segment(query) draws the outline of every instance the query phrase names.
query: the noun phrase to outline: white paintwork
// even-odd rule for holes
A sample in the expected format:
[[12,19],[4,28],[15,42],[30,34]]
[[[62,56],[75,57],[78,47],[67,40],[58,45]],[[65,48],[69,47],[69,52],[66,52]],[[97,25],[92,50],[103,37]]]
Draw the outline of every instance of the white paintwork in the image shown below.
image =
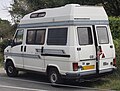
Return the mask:
[[[60,74],[66,75],[66,73],[75,73],[86,72],[86,75],[88,71],[96,71],[96,51],[95,42],[94,38],[97,38],[98,40],[98,36],[94,36],[92,24],[91,20],[98,21],[104,20],[102,21],[108,21],[108,17],[103,7],[89,6],[81,6],[77,4],[71,4],[65,6],[56,8],[42,9],[31,13],[24,16],[22,20],[21,19],[20,24],[31,24],[35,25],[37,23],[53,23],[61,21],[69,21],[73,20],[73,21],[77,19],[79,21],[84,21],[89,20],[89,21],[91,24],[92,25],[85,25],[87,24],[81,25],[76,25],[66,26],[68,25],[60,26],[55,26],[43,27],[39,27],[33,28],[35,27],[27,28],[22,28],[24,31],[23,43],[20,45],[14,46],[15,47],[10,47],[10,46],[5,49],[5,53],[16,53],[29,54],[36,55],[36,49],[40,49],[43,47],[47,50],[55,49],[56,50],[64,50],[65,54],[67,54],[71,56],[69,57],[64,57],[46,56],[42,56],[40,55],[41,58],[39,59],[27,58],[22,57],[6,56],[5,54],[5,60],[11,57],[13,59],[15,67],[30,70],[42,72],[46,72],[47,67],[49,66],[53,66],[57,68],[59,70]],[[112,68],[116,68],[112,65],[103,66],[103,62],[109,62],[107,63],[113,62],[113,60],[115,57],[115,51],[109,26],[107,25],[94,25],[97,26],[106,26],[108,31],[109,40],[109,44],[105,45],[106,44],[98,44],[98,46],[102,46],[102,48],[106,56],[104,59],[100,58],[99,66],[99,70]],[[67,44],[62,46],[60,45],[47,45],[47,39],[48,29],[51,28],[68,28],[67,37]],[[45,39],[45,43],[42,45],[30,45],[26,44],[26,38],[27,30],[29,30],[30,29],[46,29]],[[90,27],[91,29],[93,41],[93,44],[91,45],[79,45],[78,41],[78,37],[77,30],[78,27]],[[71,65],[75,62],[79,63],[78,64],[78,66],[81,66],[94,65],[95,67],[94,69],[86,70],[82,70],[79,68],[78,71],[73,71],[73,65]],[[37,13],[40,12],[46,12],[46,13],[45,17],[35,18],[30,18],[30,15],[33,13]],[[26,45],[26,52],[20,52],[20,49],[21,45],[23,46],[23,50]],[[110,45],[113,45],[113,47],[110,51]],[[81,50],[77,52],[77,48],[81,48]],[[92,59],[89,57],[92,56]],[[52,51],[53,53],[56,51]],[[80,61],[83,60],[85,61]]]
[[[60,21],[64,21],[77,19],[77,18],[82,20],[86,19],[95,20],[108,20],[107,14],[106,13],[103,7],[102,6],[96,7],[98,6],[82,6],[75,4],[69,4],[67,5],[66,5],[62,7],[54,8],[42,9],[31,13],[24,16],[22,20],[21,18],[20,24],[24,24],[35,23],[52,22]],[[37,13],[40,12],[46,12],[46,13],[45,17],[37,18],[30,18],[30,15],[33,13]]]
[[[115,57],[115,51],[113,43],[111,34],[110,29],[108,25],[96,25],[96,27],[99,26],[106,26],[107,30],[108,30],[109,44],[99,44],[98,42],[98,46],[101,46],[103,52],[101,53],[104,53],[105,57],[106,58],[102,58],[102,55],[100,55],[99,66],[99,70],[102,70],[113,67],[110,65],[103,66],[103,63],[106,62],[110,64],[110,62],[113,62],[113,60],[110,60]],[[111,44],[113,47],[114,48],[110,48]],[[98,35],[96,31],[97,37]]]

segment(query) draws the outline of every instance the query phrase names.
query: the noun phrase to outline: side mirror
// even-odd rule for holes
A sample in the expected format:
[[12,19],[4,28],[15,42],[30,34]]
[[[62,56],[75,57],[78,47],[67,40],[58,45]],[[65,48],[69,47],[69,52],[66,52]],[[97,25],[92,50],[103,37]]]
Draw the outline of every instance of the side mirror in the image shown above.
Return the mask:
[[9,39],[8,40],[8,46],[12,45],[11,44],[11,41],[13,40]]
[[9,46],[13,47],[15,43],[14,44],[14,40],[10,39],[8,39],[8,46]]

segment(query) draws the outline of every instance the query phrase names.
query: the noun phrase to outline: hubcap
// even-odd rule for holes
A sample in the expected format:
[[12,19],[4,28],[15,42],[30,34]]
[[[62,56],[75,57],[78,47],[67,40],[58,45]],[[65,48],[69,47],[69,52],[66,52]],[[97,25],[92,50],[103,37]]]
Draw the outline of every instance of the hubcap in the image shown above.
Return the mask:
[[14,67],[10,66],[9,65],[8,70],[9,73],[13,73],[13,68]]
[[51,82],[54,83],[57,81],[57,74],[53,73],[51,76]]

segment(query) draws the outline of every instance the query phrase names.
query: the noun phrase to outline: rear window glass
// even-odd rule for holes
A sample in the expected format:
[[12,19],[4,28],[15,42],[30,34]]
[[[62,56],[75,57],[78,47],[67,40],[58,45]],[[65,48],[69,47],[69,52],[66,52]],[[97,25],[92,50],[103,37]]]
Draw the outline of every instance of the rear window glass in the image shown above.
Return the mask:
[[67,41],[67,30],[69,29],[65,28],[50,28],[52,29],[48,29],[48,33],[47,42],[48,45],[66,45]]
[[89,45],[93,44],[92,34],[91,29],[90,27],[79,27],[78,29],[77,27],[78,35],[78,40],[80,45]]
[[108,33],[107,28],[103,26],[98,26],[100,27],[96,27],[98,35],[98,40],[100,44],[108,44],[109,42]]

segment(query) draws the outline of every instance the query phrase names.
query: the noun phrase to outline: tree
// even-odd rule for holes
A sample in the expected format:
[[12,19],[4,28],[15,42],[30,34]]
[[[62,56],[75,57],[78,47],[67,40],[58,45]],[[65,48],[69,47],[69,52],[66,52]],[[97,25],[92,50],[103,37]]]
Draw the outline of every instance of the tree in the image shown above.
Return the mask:
[[120,16],[120,0],[101,0],[102,4],[105,8],[107,12],[110,16]]
[[10,33],[11,30],[11,25],[9,21],[0,19],[0,37],[5,38],[10,37],[9,31]]
[[26,1],[27,0],[12,0],[14,1],[13,5],[12,3],[9,11],[10,15],[11,13],[12,19],[14,22],[15,23],[19,22],[19,21],[25,14],[29,13],[29,9],[30,10],[28,5]]

